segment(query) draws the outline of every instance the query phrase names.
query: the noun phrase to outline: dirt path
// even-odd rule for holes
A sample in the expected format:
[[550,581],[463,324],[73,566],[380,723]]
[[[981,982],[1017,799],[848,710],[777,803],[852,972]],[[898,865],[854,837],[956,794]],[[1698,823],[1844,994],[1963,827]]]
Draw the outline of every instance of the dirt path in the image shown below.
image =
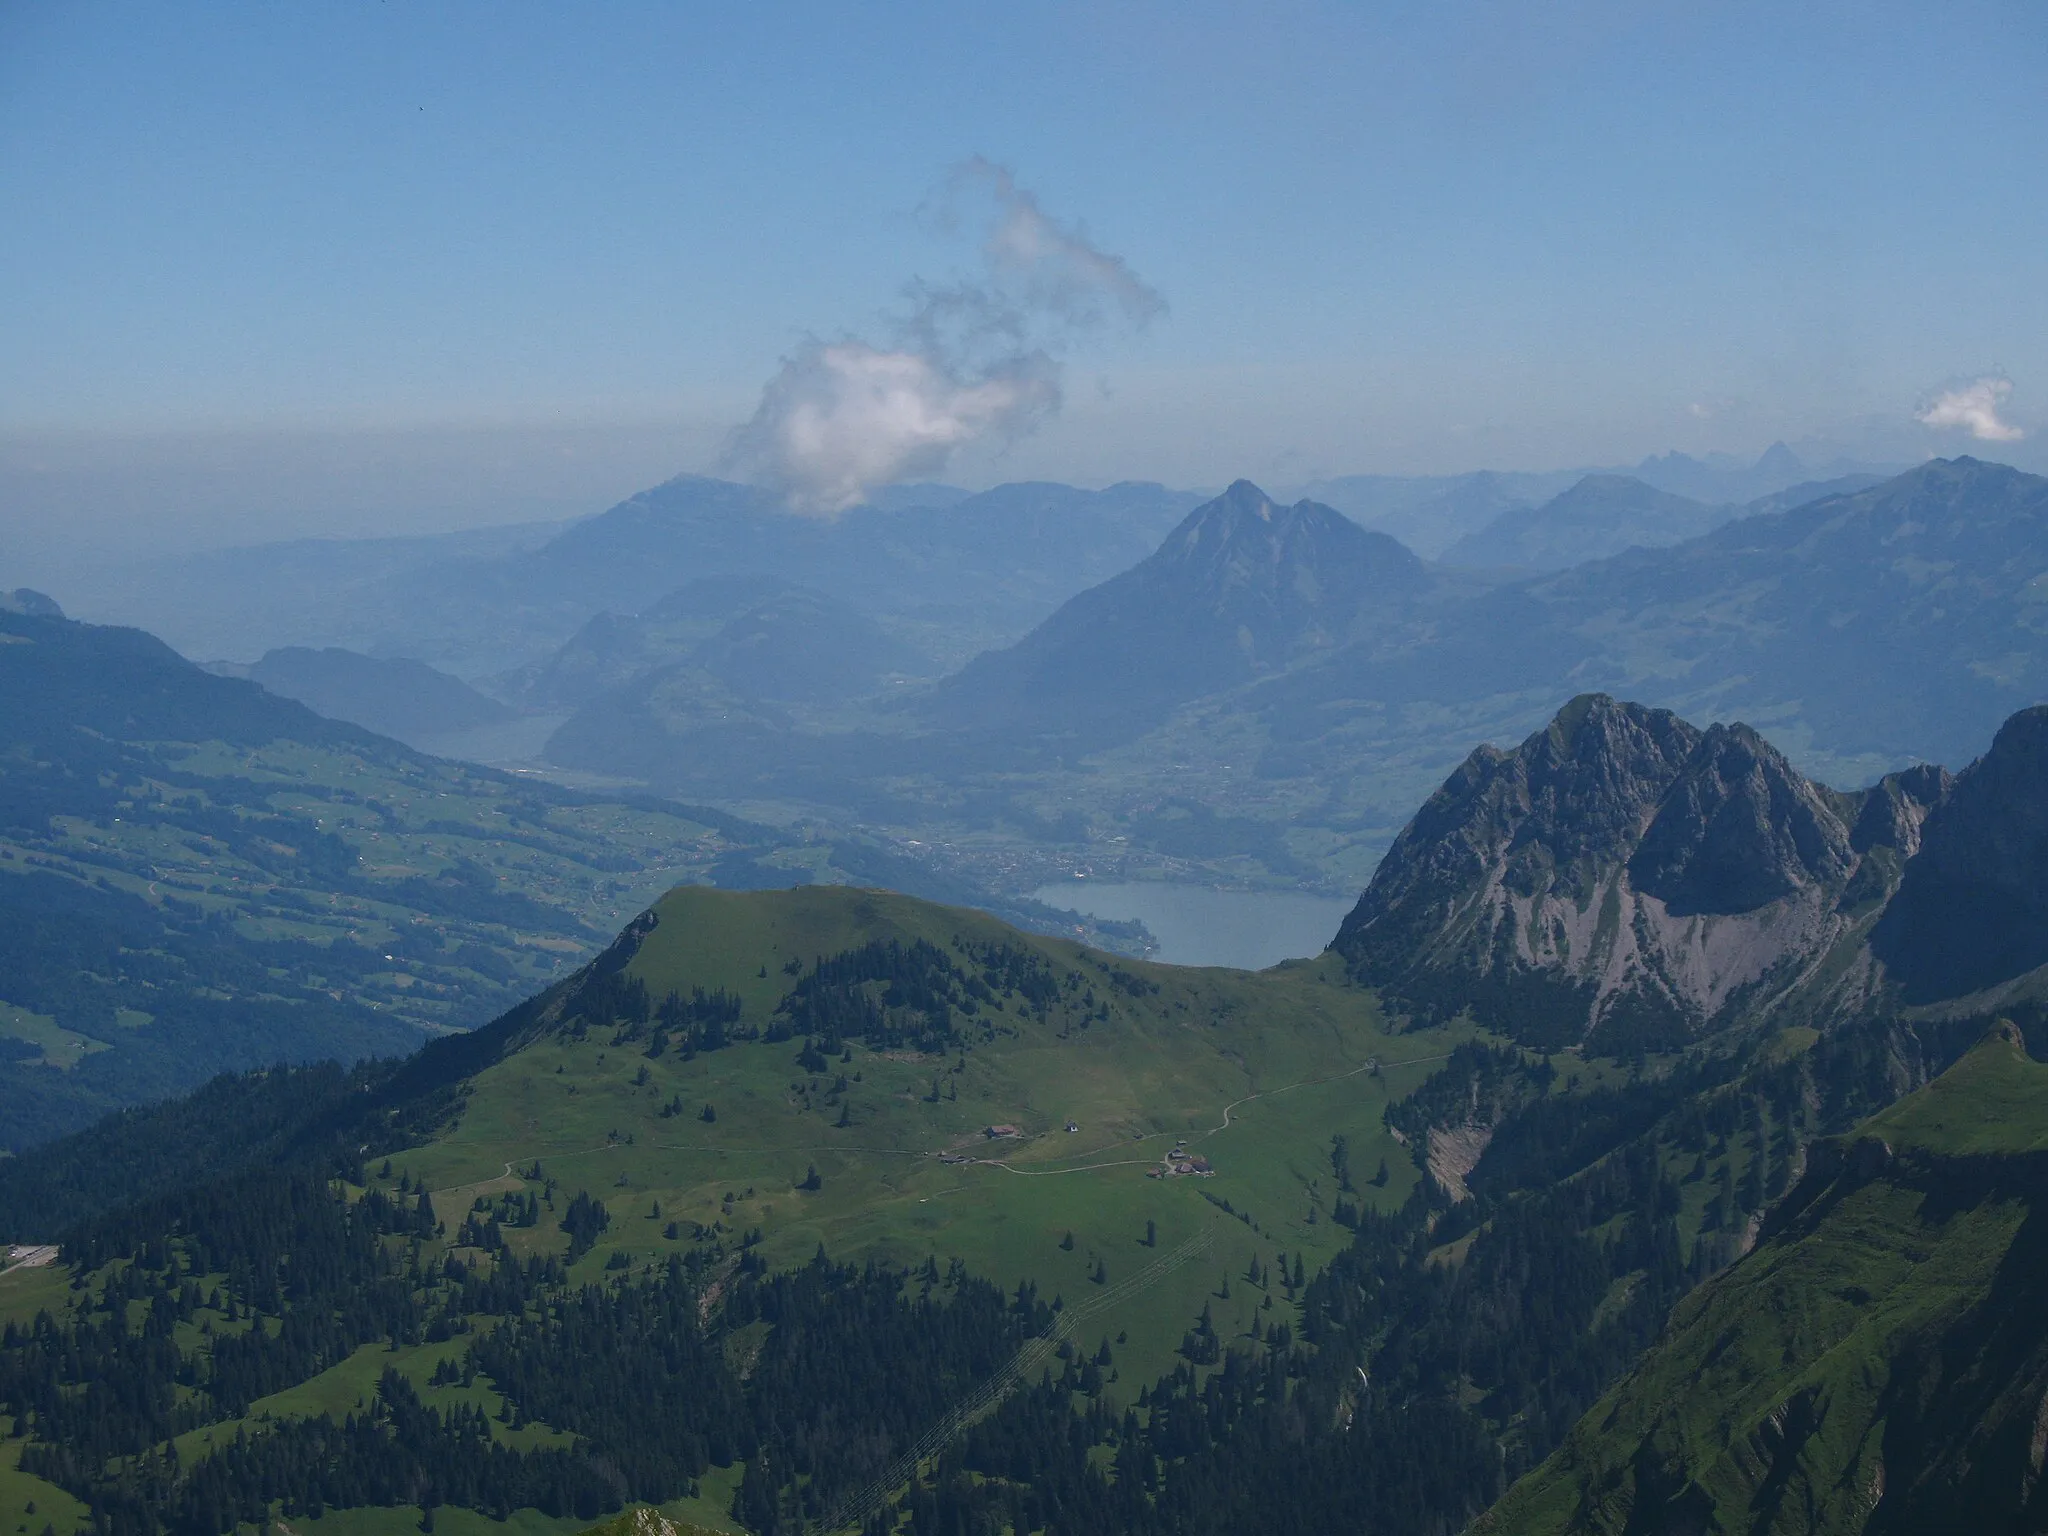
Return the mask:
[[1304,1080],[1275,1089],[1252,1093],[1224,1107],[1222,1120],[1217,1126],[1202,1134],[1202,1140],[1220,1133],[1232,1127],[1232,1113],[1242,1105],[1264,1098],[1276,1097],[1303,1087],[1340,1082],[1378,1068],[1383,1071],[1388,1068],[1449,1059],[1449,1054],[1406,1059],[1395,1062],[1381,1062],[1375,1059],[1347,1072]]

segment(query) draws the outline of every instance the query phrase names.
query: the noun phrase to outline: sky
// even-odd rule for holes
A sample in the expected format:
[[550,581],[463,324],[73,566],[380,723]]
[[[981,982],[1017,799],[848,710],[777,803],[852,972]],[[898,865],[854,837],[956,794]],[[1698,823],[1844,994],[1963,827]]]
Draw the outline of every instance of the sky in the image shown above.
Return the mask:
[[2035,0],[1765,4],[1668,0],[1264,4],[818,5],[119,5],[0,0],[0,559],[83,543],[131,549],[301,534],[396,533],[588,513],[678,471],[735,473],[787,488],[793,509],[824,516],[880,478],[1302,483],[1331,475],[1621,464],[1668,449],[1753,455],[1777,439],[1889,462],[1968,450],[2048,469],[2048,11]]

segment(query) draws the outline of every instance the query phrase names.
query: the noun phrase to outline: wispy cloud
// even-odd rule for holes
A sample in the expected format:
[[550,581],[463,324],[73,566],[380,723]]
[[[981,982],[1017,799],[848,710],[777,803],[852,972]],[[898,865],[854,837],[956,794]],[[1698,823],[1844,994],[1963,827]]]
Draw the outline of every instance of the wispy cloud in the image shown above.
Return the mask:
[[1062,401],[1060,355],[1078,334],[1120,322],[1139,329],[1164,312],[1164,301],[1120,257],[1094,246],[1082,232],[1051,217],[1008,169],[976,156],[950,173],[932,208],[943,227],[958,229],[971,220],[980,230],[981,276],[954,284],[910,283],[905,311],[889,321],[886,341],[811,338],[786,359],[765,387],[754,416],[734,432],[723,460],[726,467],[778,492],[793,511],[830,517],[858,503],[877,486],[938,474],[956,450],[979,439],[1019,437],[1056,413]]
[[1944,390],[1916,412],[1916,419],[1925,425],[1938,429],[1964,429],[1975,440],[1990,442],[2013,442],[2025,437],[2024,429],[2003,419],[1999,413],[2014,389],[2010,379],[1993,375],[1978,378],[1966,384]]

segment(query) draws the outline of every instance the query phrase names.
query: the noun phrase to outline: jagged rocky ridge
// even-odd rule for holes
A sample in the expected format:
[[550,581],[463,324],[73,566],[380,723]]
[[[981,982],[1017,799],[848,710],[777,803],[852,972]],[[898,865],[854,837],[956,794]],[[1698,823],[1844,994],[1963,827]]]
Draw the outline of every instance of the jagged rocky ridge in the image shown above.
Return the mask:
[[[1482,745],[1434,794],[1397,840],[1334,943],[1357,976],[1417,1013],[1439,1017],[1468,1007],[1480,1021],[1545,1049],[1583,1042],[1602,1053],[1677,1048],[1703,1032],[1794,1001],[1818,1014],[1835,1013],[1875,996],[1887,984],[1865,941],[1904,873],[1917,889],[1928,883],[1912,871],[1924,821],[1948,799],[1953,781],[1939,766],[1914,767],[1852,794],[1810,782],[1758,733],[1742,723],[1698,729],[1671,713],[1594,694],[1578,697],[1512,752]],[[1994,752],[1965,779],[2025,779]],[[1910,967],[1920,950],[1908,935],[1891,952]]]

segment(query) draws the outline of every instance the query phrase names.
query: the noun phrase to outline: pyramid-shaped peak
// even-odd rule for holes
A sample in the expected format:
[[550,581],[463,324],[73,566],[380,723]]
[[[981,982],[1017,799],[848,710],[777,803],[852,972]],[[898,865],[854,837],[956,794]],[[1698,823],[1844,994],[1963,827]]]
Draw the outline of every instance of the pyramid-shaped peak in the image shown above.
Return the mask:
[[1805,465],[1788,445],[1781,440],[1775,442],[1760,455],[1755,467],[1757,471],[1799,474],[1805,474]]
[[1136,570],[1177,582],[1296,586],[1302,578],[1336,591],[1416,585],[1426,580],[1421,560],[1391,537],[1364,528],[1331,507],[1306,499],[1282,506],[1249,480],[1239,480],[1217,497],[1193,510],[1156,553]]
[[1177,532],[1184,534],[1217,529],[1252,532],[1263,529],[1278,532],[1299,527],[1335,529],[1342,538],[1367,531],[1332,507],[1305,498],[1290,505],[1279,503],[1251,481],[1239,479],[1213,499],[1193,509]]
[[1580,694],[1563,705],[1546,728],[1529,738],[1519,750],[1524,758],[1568,758],[1581,761],[1632,755],[1651,742],[1657,756],[1671,758],[1689,752],[1699,733],[1670,711],[1616,698],[1603,692]]
[[1260,516],[1269,519],[1274,511],[1278,510],[1277,504],[1257,485],[1247,479],[1239,479],[1229,486],[1213,505],[1218,505],[1230,512]]

